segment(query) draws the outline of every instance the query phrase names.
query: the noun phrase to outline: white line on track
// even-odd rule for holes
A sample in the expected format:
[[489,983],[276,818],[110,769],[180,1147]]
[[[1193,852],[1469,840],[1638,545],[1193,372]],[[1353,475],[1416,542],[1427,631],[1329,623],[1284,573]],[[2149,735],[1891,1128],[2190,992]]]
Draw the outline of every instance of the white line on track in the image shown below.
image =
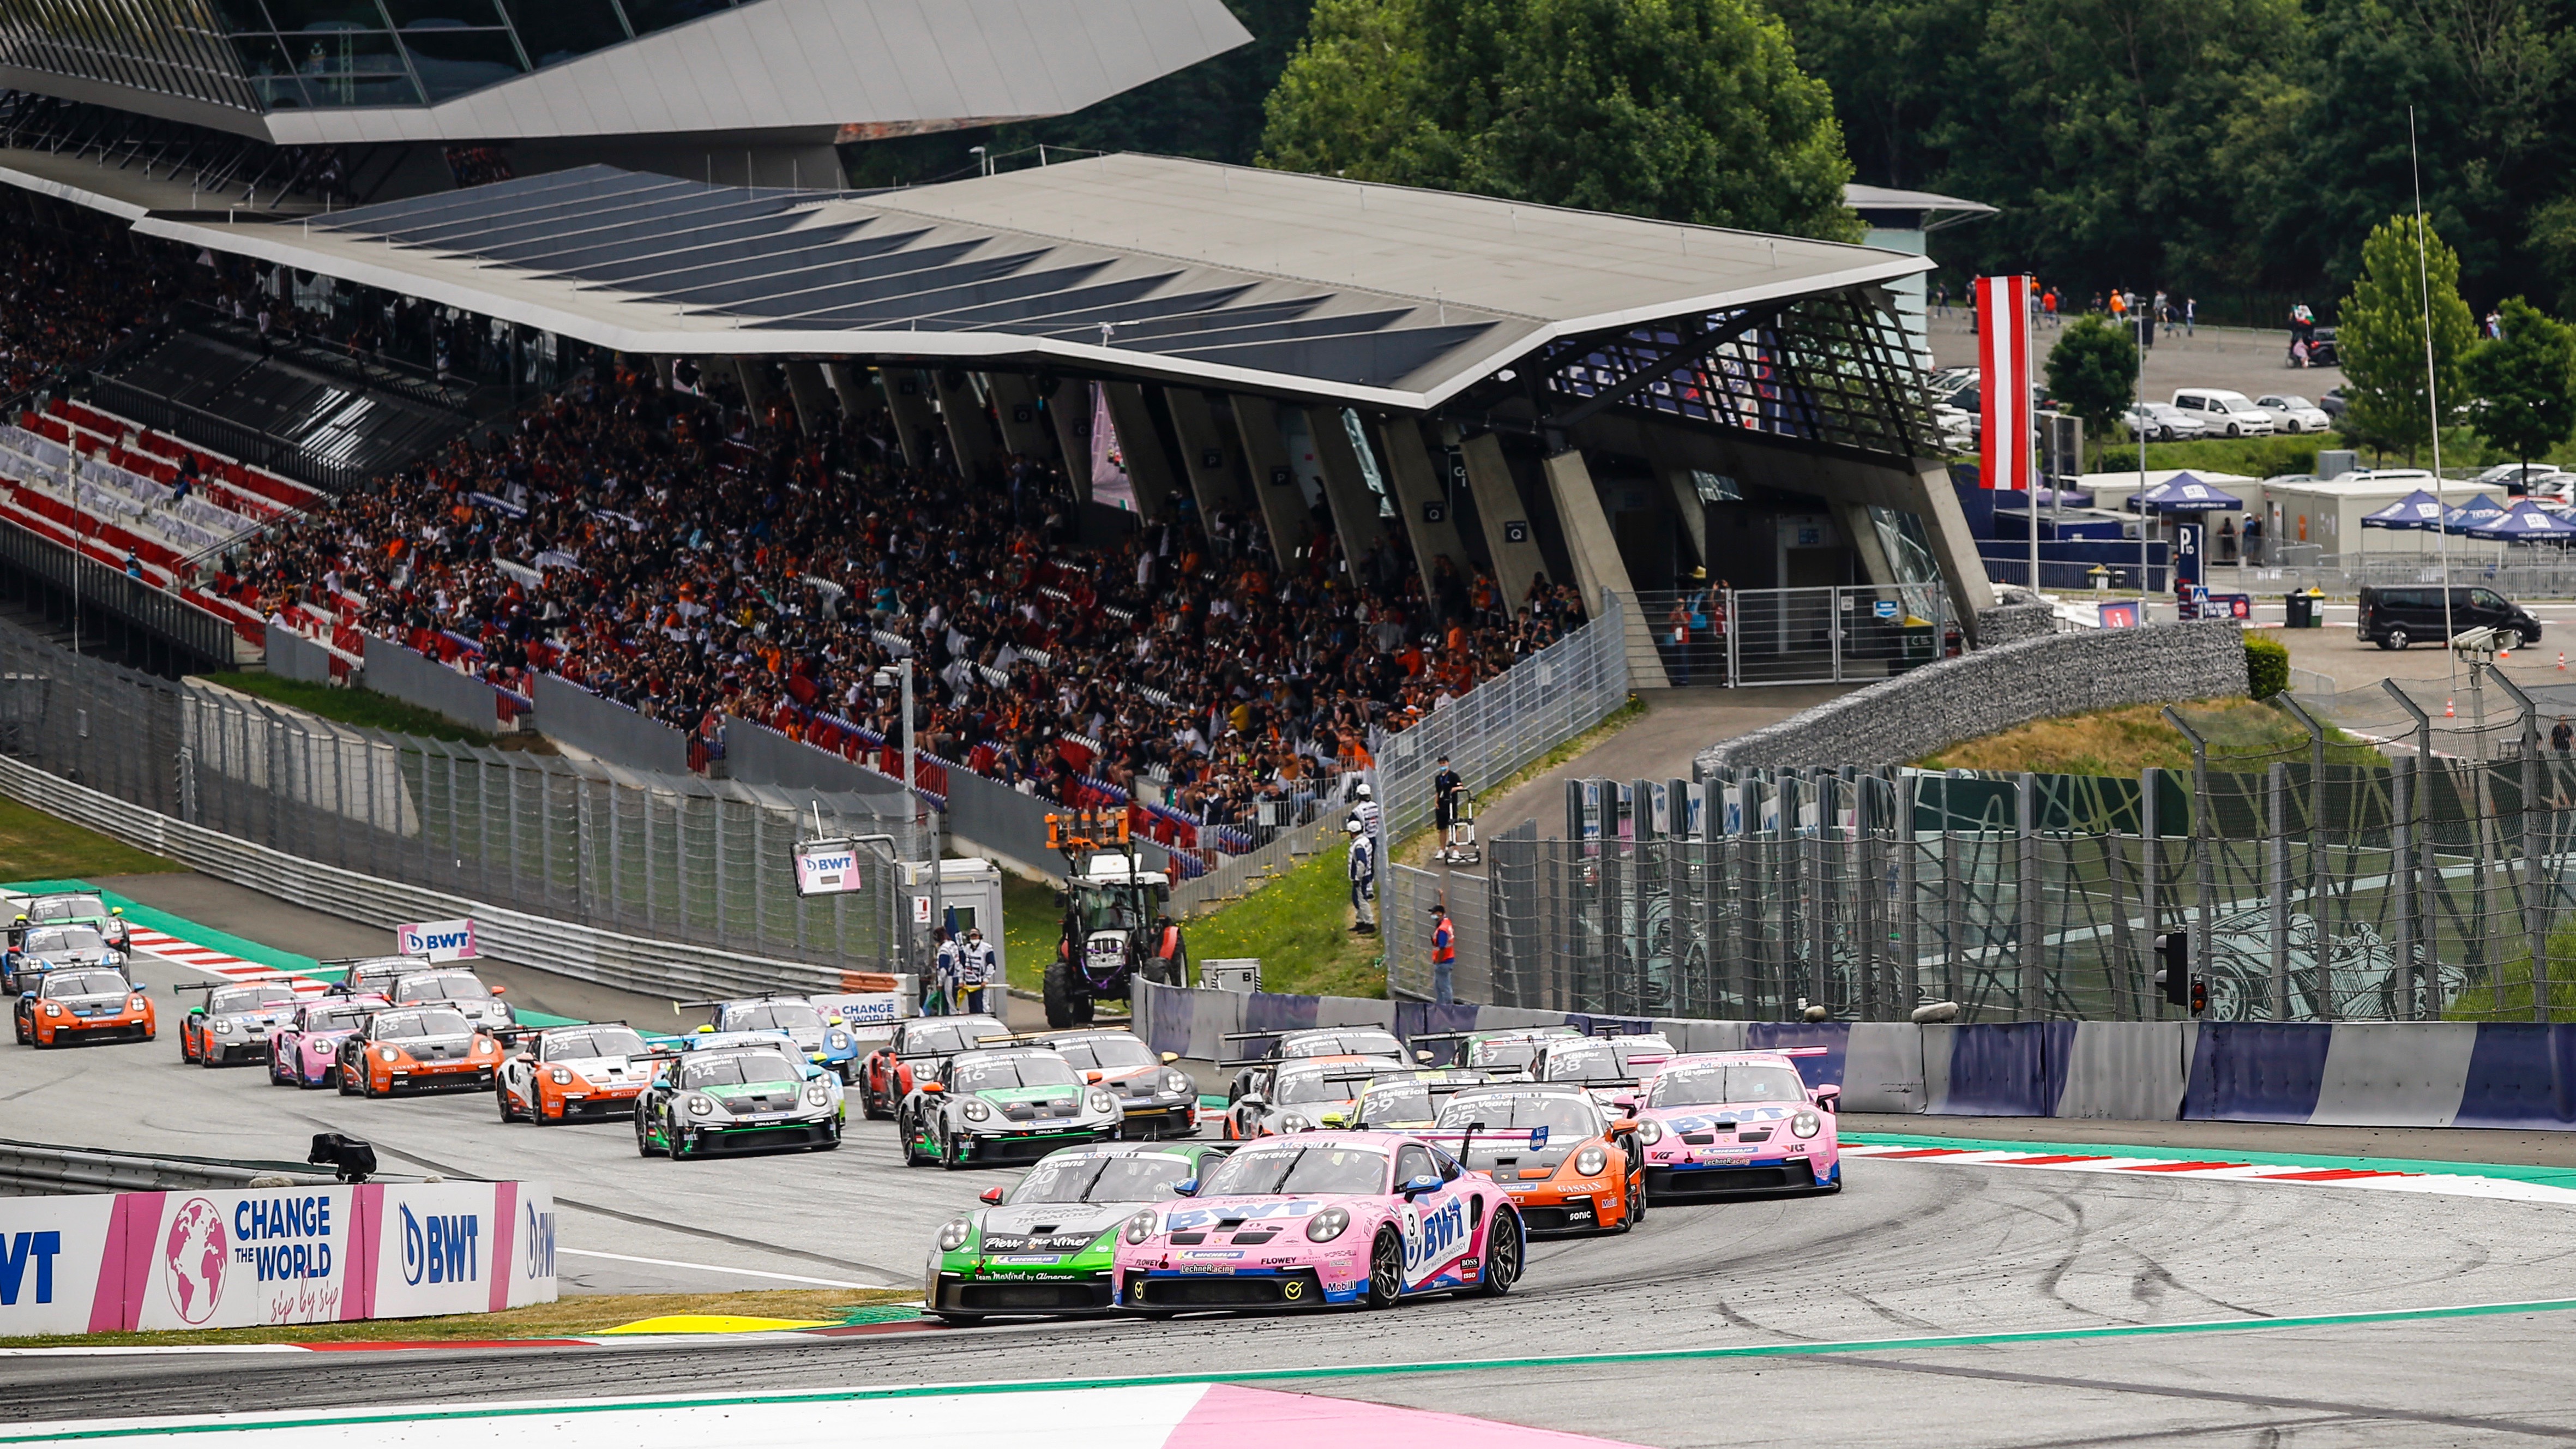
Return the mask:
[[873,1289],[904,1285],[880,1283],[865,1283],[718,1265],[713,1265],[598,1251],[557,1247],[560,1256],[592,1258],[726,1274],[847,1289]]

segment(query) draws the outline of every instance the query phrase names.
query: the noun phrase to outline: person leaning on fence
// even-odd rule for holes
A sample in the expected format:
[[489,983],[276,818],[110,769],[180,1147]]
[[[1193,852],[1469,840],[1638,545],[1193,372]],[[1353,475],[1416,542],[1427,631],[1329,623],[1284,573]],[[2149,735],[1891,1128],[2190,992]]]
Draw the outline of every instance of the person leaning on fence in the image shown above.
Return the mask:
[[1345,823],[1350,837],[1347,864],[1354,918],[1353,931],[1359,934],[1375,934],[1377,928],[1373,901],[1375,868],[1373,839],[1360,820],[1353,818]]
[[2551,732],[2550,739],[2553,749],[2562,756],[2570,754],[2572,748],[2576,748],[2576,728],[2572,728],[2567,717],[2559,717]]
[[1453,975],[1456,957],[1454,924],[1443,906],[1435,904],[1429,908],[1434,920],[1431,938],[1431,962],[1433,970],[1434,1002],[1441,1004],[1453,1003]]
[[1001,970],[998,954],[993,946],[985,940],[979,927],[970,926],[966,932],[966,941],[957,958],[956,977],[958,1010],[964,1014],[983,1014],[989,1011],[989,990]]

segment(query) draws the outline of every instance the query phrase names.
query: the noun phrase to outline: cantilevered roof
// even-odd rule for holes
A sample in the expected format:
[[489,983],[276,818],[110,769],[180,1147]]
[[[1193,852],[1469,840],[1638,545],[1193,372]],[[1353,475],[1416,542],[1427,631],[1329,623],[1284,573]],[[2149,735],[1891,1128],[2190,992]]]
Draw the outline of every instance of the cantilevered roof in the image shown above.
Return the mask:
[[716,186],[598,166],[287,223],[149,217],[138,230],[438,301],[623,351],[652,354],[815,355],[1052,366],[1405,408],[1427,408],[1549,342],[1898,278],[1930,267],[1924,258],[1866,248],[1169,158],[1118,154],[914,189],[842,195]]

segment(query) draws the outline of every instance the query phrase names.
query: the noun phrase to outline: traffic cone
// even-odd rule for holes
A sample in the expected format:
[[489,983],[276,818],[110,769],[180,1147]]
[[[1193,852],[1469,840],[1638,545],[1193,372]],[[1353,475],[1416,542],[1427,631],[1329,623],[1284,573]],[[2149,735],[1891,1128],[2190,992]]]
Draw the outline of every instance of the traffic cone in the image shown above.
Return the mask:
[[2561,650],[2558,654],[2557,670],[2561,672],[2565,672],[2567,667],[2565,651]]
[[2450,699],[2446,699],[2444,718],[2447,719],[2455,718],[2455,711],[2454,702]]

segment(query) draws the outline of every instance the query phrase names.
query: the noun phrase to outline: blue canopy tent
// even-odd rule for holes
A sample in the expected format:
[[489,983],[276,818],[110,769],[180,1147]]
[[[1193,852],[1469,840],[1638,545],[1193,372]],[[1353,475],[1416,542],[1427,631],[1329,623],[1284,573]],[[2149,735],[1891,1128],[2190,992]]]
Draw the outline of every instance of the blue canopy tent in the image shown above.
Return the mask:
[[2466,534],[2495,522],[2505,515],[2506,510],[2486,495],[2482,494],[2446,514],[2442,525],[2445,531],[2452,534]]
[[2175,514],[2243,511],[2243,501],[2187,473],[2179,473],[2159,484],[2131,497],[2126,506],[2131,511]]
[[2363,517],[2361,523],[2364,528],[2428,531],[2441,526],[2443,519],[2442,505],[2433,494],[2424,490],[2417,490],[2404,499]]
[[2494,521],[2468,529],[2469,537],[2507,542],[2563,542],[2576,538],[2576,524],[2553,515],[2526,499]]

